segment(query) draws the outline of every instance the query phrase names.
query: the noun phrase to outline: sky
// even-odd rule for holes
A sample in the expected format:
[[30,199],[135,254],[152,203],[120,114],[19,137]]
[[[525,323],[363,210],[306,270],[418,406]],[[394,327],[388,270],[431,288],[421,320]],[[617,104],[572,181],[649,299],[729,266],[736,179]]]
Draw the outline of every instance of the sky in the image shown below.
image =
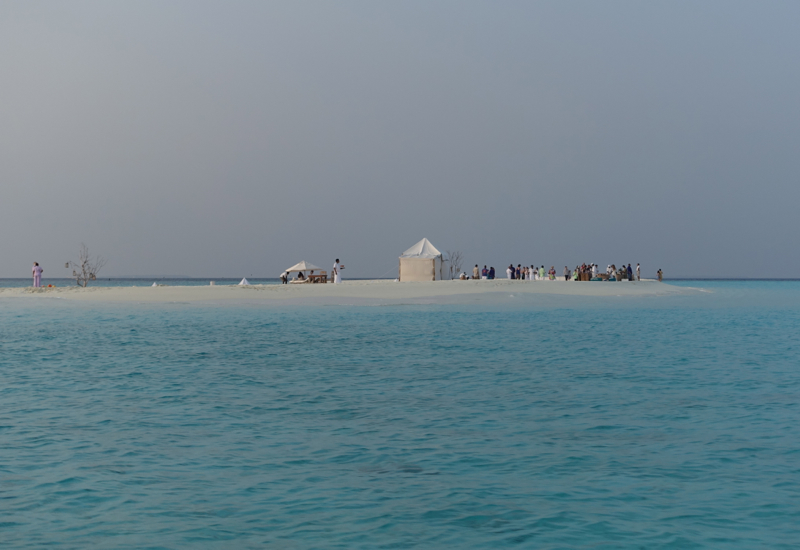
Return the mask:
[[396,277],[399,254],[425,236],[442,251],[462,251],[467,266],[554,265],[642,263],[643,277],[663,268],[666,277],[800,277],[796,215],[800,190],[800,2],[679,1],[414,1],[223,1],[52,2],[6,0],[0,10],[0,277],[28,277],[34,260],[43,265],[46,278],[68,276],[64,262],[77,259],[81,243],[106,258],[105,276],[273,277],[302,259],[327,268],[340,257],[348,277]]

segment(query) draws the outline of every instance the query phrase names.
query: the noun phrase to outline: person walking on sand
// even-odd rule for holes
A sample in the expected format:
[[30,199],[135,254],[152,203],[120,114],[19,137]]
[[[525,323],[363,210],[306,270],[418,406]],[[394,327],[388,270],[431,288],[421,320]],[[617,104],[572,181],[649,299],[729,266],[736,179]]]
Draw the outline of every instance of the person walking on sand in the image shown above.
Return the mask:
[[340,271],[345,267],[339,263],[339,259],[337,258],[332,268],[333,282],[335,284],[343,283],[342,282]]
[[640,275],[640,265],[641,264],[637,263],[636,270],[636,280],[639,281],[641,280]]
[[663,273],[661,269],[660,268],[657,272],[657,277],[659,282],[663,282]]
[[33,287],[37,288],[41,287],[41,276],[43,272],[43,268],[37,263],[39,262],[34,262],[32,269],[33,281]]

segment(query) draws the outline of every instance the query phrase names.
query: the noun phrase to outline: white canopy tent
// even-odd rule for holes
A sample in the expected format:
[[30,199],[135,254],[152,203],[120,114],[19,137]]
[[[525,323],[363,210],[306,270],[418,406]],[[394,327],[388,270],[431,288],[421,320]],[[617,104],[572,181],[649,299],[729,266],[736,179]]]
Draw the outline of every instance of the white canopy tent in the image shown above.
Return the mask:
[[295,272],[314,271],[320,271],[323,269],[310,263],[305,261],[301,261],[293,266],[286,270],[287,273]]
[[442,280],[445,273],[445,262],[442,253],[431,244],[426,237],[407,250],[399,257],[399,281],[403,282],[416,281],[429,281]]
[[[299,278],[288,281],[293,284],[298,283],[305,283],[326,282],[326,272],[319,267],[306,261],[302,261],[285,270],[287,275],[293,272],[299,272],[302,274],[297,277]],[[306,277],[302,272],[312,272]],[[313,275],[314,271],[316,271],[317,275]]]

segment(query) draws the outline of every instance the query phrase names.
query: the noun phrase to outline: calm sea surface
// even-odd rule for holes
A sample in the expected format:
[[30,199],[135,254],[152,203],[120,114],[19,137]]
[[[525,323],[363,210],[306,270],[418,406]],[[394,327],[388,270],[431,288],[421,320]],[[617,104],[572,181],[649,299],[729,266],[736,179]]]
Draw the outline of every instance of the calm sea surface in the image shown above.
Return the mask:
[[692,282],[677,283],[706,290],[687,296],[636,298],[532,297],[479,306],[326,307],[84,304],[54,299],[0,298],[0,548],[365,548],[798,548],[800,531],[800,282]]

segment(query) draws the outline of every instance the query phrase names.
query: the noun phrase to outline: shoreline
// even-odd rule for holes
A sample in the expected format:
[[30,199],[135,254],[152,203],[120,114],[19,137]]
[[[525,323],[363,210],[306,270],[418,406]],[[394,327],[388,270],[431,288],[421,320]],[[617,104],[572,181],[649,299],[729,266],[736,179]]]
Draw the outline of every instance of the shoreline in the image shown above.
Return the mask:
[[86,287],[0,288],[0,298],[43,299],[55,299],[78,302],[111,303],[182,303],[225,302],[330,305],[358,302],[383,304],[425,302],[443,298],[449,303],[468,303],[478,299],[497,297],[517,297],[543,295],[585,297],[630,297],[686,295],[697,291],[691,288],[674,286],[652,280],[611,282],[583,282],[556,280],[528,281],[496,279],[492,280],[463,280],[420,282],[397,282],[389,280],[363,280],[345,281],[341,284],[265,285],[228,285],[132,287]]

